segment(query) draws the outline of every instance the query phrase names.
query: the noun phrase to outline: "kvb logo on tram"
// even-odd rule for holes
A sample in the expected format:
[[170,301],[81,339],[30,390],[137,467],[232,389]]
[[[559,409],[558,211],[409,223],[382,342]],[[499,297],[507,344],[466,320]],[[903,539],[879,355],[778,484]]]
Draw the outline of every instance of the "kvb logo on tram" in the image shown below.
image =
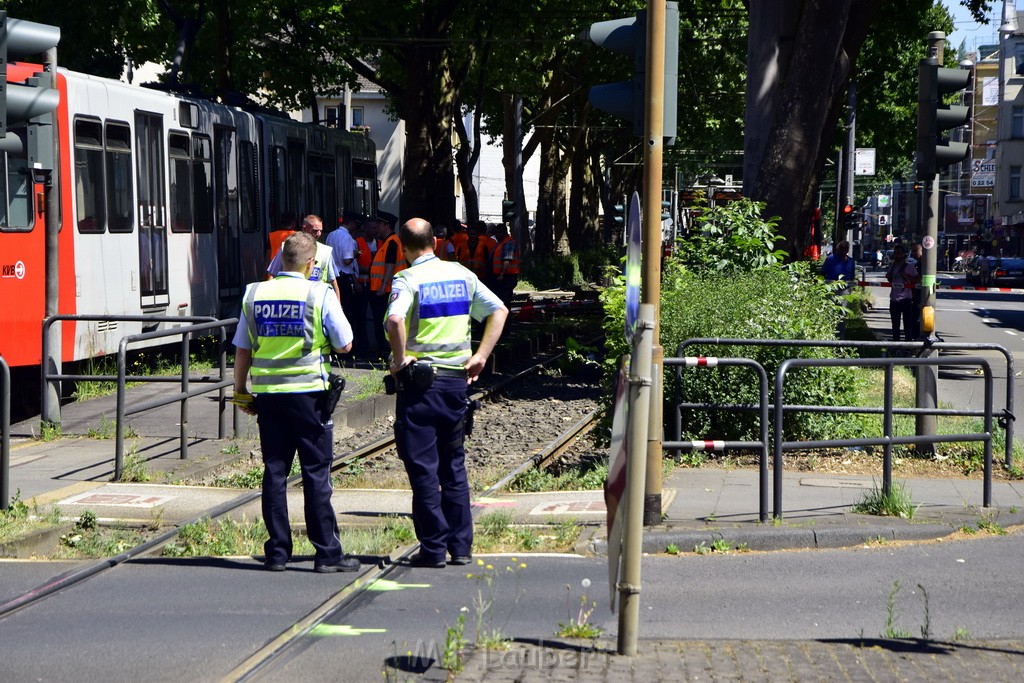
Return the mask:
[[19,280],[24,278],[26,272],[26,268],[24,262],[20,260],[13,264],[2,264],[2,278],[9,278],[13,277],[19,279]]

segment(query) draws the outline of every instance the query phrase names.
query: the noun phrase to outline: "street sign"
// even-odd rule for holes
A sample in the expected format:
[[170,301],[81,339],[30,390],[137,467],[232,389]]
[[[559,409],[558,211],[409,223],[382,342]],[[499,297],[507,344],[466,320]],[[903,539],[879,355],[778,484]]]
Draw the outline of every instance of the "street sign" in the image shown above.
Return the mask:
[[626,285],[625,328],[625,337],[628,344],[632,345],[639,315],[642,275],[642,264],[640,206],[638,193],[634,192],[630,200],[628,211],[626,228],[627,234],[627,258],[625,272]]
[[889,224],[889,216],[886,214],[880,214],[877,216],[878,226],[885,226]]
[[890,206],[890,195],[881,194],[877,196],[877,204],[879,208],[885,208]]
[[854,165],[855,175],[875,175],[876,151],[874,148],[857,148],[855,151],[855,158]]

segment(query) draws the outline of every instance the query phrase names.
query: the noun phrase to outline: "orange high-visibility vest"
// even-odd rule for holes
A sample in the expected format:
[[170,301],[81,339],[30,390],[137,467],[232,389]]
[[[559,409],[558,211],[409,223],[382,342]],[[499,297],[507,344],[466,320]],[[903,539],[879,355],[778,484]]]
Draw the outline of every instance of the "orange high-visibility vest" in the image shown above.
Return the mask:
[[476,274],[478,278],[483,278],[487,273],[487,260],[488,254],[486,245],[482,240],[478,239],[475,249],[471,253],[468,242],[464,245],[457,247],[456,255],[457,259],[462,265]]
[[504,274],[517,275],[520,273],[520,257],[518,245],[511,236],[507,236],[495,247],[492,257],[492,271],[494,275],[498,275],[502,273],[502,253],[506,244],[512,242],[514,247],[513,252],[513,257],[509,262]]
[[385,292],[391,292],[391,282],[385,284],[384,279],[386,267],[385,258],[390,243],[394,242],[397,246],[396,262],[393,274],[396,274],[407,267],[401,243],[396,234],[391,234],[379,246],[370,268],[370,291],[377,292],[383,287]]
[[440,259],[445,260],[446,248],[447,248],[448,240],[444,238],[435,238],[434,251],[435,256]]
[[365,287],[369,285],[370,277],[370,271],[374,255],[371,251],[369,244],[364,237],[358,237],[356,241],[359,253],[357,257],[357,262],[359,269],[359,282]]

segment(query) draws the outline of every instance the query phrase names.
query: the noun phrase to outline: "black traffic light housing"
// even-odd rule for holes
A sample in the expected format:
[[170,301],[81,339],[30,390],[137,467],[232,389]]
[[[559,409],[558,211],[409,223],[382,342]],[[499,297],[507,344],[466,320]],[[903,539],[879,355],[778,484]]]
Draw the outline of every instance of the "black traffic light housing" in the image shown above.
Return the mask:
[[21,138],[9,133],[9,129],[55,110],[59,103],[59,91],[45,84],[52,81],[52,77],[27,79],[24,84],[7,83],[7,62],[13,58],[26,57],[38,54],[57,46],[60,39],[60,31],[58,27],[10,18],[0,9],[0,73],[3,77],[0,81],[0,151],[15,152],[21,149]]
[[516,213],[515,202],[511,200],[506,199],[502,201],[502,220],[506,223],[512,223],[515,219]]
[[964,105],[948,105],[943,103],[943,96],[967,88],[971,82],[971,71],[967,69],[952,69],[939,67],[936,58],[922,59],[919,65],[917,176],[919,180],[932,180],[940,168],[965,160],[971,150],[967,143],[950,141],[941,136],[943,131],[968,124],[971,119],[971,108]]
[[[634,135],[643,136],[646,98],[646,43],[647,34],[646,11],[641,11],[632,17],[594,23],[577,36],[580,40],[588,40],[601,47],[633,57],[634,63],[634,75],[631,80],[593,86],[589,89],[588,100],[593,106],[632,123]],[[667,139],[667,144],[674,144],[677,128],[679,22],[678,2],[666,2],[665,29],[665,46],[663,112],[663,137]]]
[[623,204],[616,204],[612,206],[612,217],[611,222],[615,228],[622,228],[625,224],[625,208]]

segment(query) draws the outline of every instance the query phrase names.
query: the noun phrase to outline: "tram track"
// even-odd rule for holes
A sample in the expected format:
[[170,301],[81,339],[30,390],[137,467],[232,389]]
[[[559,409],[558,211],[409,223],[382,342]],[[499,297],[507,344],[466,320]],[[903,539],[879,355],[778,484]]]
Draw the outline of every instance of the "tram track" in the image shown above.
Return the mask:
[[[49,596],[81,583],[130,560],[156,553],[178,536],[182,527],[199,521],[217,519],[231,513],[261,498],[261,491],[253,489],[215,507],[204,510],[191,519],[117,555],[92,562],[55,577],[0,604],[0,619]],[[582,433],[586,422],[592,425],[598,411],[593,411],[588,417],[576,423],[539,452],[534,452],[514,468],[515,475],[533,466],[550,463],[573,440]],[[332,465],[332,471],[337,471],[376,457],[394,448],[394,436],[385,436],[336,456]],[[471,398],[477,400],[487,399],[558,361],[567,351],[552,355],[533,365],[490,386],[472,393]],[[311,628],[344,607],[349,601],[344,598],[347,587],[310,614],[314,615],[323,612],[323,617],[311,624]],[[368,574],[361,574],[351,586],[358,586],[352,597],[358,595],[366,585],[384,577],[399,565],[393,560],[376,570],[376,574],[367,582]],[[514,479],[514,475],[504,477],[476,496],[474,500],[494,494]],[[399,562],[408,558],[419,548],[417,543],[394,550],[391,554]],[[302,481],[300,473],[288,478],[289,487]],[[289,631],[312,617],[308,615]],[[479,513],[479,506],[474,506],[474,517]]]

